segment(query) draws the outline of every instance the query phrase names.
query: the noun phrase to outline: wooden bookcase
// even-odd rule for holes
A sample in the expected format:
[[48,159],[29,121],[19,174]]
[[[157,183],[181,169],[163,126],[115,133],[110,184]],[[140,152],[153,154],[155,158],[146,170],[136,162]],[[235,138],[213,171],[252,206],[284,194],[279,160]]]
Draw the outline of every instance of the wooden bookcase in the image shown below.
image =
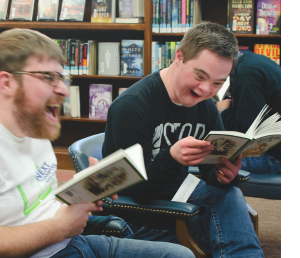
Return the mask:
[[[84,18],[84,22],[40,22],[36,21],[38,0],[35,4],[33,15],[33,21],[0,21],[0,32],[12,28],[25,28],[37,30],[47,35],[52,38],[65,39],[74,37],[85,40],[94,39],[105,42],[119,42],[123,39],[140,39],[144,40],[144,74],[145,76],[151,73],[151,46],[152,40],[165,41],[180,41],[184,34],[182,33],[152,33],[152,0],[145,0],[145,24],[99,24],[90,22],[91,6],[91,0],[86,0],[86,4]],[[78,75],[74,77],[72,85],[80,85],[80,100],[82,117],[78,118],[70,118],[62,117],[62,128],[61,135],[57,140],[52,143],[57,156],[59,169],[73,169],[67,150],[68,147],[74,142],[85,137],[105,131],[106,120],[88,119],[89,85],[93,83],[113,84],[113,100],[118,96],[118,87],[129,87],[142,78],[117,76]],[[202,0],[202,20],[214,22],[226,26],[227,21],[227,1],[212,0],[206,1]],[[240,46],[241,45],[249,46],[252,52],[254,49],[254,44],[281,44],[281,35],[275,35],[236,34]],[[59,13],[62,1],[60,0]]]

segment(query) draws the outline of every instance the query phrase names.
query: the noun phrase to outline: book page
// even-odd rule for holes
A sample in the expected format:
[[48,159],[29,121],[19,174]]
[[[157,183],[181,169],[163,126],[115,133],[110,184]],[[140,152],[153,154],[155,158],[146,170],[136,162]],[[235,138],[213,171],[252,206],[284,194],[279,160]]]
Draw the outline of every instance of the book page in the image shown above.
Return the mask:
[[136,144],[124,150],[126,154],[130,157],[130,159],[138,169],[139,171],[146,180],[148,179],[145,167],[143,154],[143,150],[141,146],[142,145]]
[[201,180],[192,174],[190,172],[176,193],[171,201],[186,203],[186,202],[200,181]]
[[[219,134],[217,135],[212,134],[204,140],[209,141],[210,141],[213,146],[214,146],[210,153],[210,154],[207,155],[205,159],[201,164],[215,164],[220,163],[220,158],[223,157],[229,159],[242,147],[250,140],[246,138],[237,137],[226,135]],[[227,133],[224,130],[223,134]]]
[[218,92],[217,95],[219,99],[219,101],[223,100],[228,91],[228,90],[230,86],[230,76],[228,76],[226,80]]

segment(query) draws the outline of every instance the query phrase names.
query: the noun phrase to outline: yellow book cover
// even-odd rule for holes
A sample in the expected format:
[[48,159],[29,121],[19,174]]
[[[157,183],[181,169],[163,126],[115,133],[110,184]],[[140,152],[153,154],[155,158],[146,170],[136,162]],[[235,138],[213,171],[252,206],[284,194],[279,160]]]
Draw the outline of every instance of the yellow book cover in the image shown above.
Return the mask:
[[276,44],[255,44],[254,47],[254,53],[267,56],[268,57],[273,60],[279,65],[280,65],[280,45]]

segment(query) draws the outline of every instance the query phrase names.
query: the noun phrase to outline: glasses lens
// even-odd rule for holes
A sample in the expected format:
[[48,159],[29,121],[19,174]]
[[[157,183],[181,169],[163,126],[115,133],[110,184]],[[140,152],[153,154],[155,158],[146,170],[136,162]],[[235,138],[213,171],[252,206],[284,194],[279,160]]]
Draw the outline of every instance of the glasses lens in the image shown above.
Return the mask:
[[72,78],[71,75],[65,74],[61,74],[63,84],[64,83],[68,88],[70,86],[72,82]]
[[55,72],[50,72],[48,73],[47,73],[49,84],[49,85],[54,86],[56,86],[58,81],[59,75]]

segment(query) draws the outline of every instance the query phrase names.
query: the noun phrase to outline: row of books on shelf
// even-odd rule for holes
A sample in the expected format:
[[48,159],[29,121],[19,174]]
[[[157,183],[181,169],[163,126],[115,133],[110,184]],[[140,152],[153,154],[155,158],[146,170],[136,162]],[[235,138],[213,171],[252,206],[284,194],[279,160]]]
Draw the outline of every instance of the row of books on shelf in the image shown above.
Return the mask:
[[[107,116],[108,110],[112,102],[112,84],[90,84],[89,89],[89,118],[96,119],[102,119],[106,120]],[[65,100],[63,104],[62,115],[69,117],[81,117],[80,96],[80,87],[75,85],[70,85],[70,91],[69,95]],[[128,88],[119,88],[118,94],[119,95]]]
[[228,23],[227,25],[228,29],[235,33],[248,34],[269,35],[267,34],[281,35],[281,0],[228,0],[228,8],[227,13]]
[[[86,0],[60,0],[62,1],[59,21],[83,21],[86,4],[91,4],[91,22],[98,23],[144,23],[144,0],[94,0],[86,3]],[[14,20],[31,21],[33,20],[34,0],[12,0],[9,7],[9,0],[0,0],[0,20]],[[59,0],[38,0],[37,21],[57,21],[58,17]],[[116,1],[118,1],[118,9],[117,11]],[[118,17],[116,17],[116,13],[118,10]]]
[[[152,41],[152,48],[151,71],[152,73],[161,69],[166,68],[171,64],[173,56],[174,56],[177,49],[180,43],[181,42],[168,42]],[[276,44],[254,44],[254,53],[264,55],[268,57],[274,61],[280,66],[280,45]],[[239,52],[242,53],[249,51],[249,46],[239,46]]]
[[99,42],[96,40],[89,40],[86,42],[80,39],[73,38],[69,39],[55,39],[61,48],[65,57],[64,72],[73,75],[100,75],[119,76],[117,75],[125,76],[142,77],[144,74],[143,68],[144,58],[144,40],[121,40],[121,42]]
[[180,33],[185,32],[195,24],[200,23],[202,19],[201,12],[201,1],[195,0],[152,0],[153,13],[152,26],[152,32],[157,33]]

